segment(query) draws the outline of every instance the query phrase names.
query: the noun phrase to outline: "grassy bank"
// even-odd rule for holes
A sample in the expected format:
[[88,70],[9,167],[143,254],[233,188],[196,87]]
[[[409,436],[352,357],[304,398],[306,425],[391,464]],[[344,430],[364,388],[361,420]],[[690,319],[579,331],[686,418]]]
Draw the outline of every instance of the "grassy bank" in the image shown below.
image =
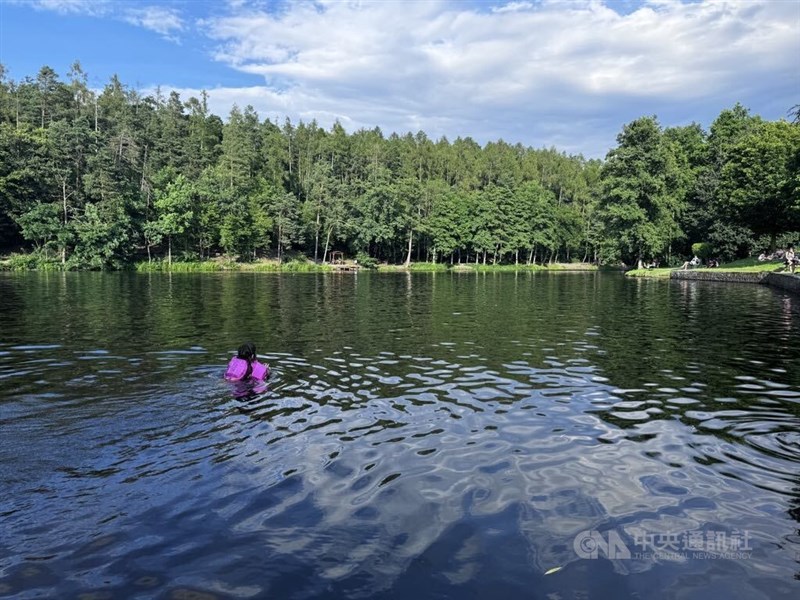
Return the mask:
[[448,270],[456,272],[527,272],[566,271],[598,271],[597,266],[587,263],[554,263],[542,265],[540,264],[487,264],[463,263],[454,265],[437,263],[412,263],[410,270],[417,270],[444,271]]
[[226,271],[249,272],[324,272],[332,270],[331,265],[323,265],[304,260],[291,260],[279,262],[275,260],[262,260],[250,262],[239,262],[228,259],[218,260],[175,262],[169,263],[161,261],[141,262],[135,264],[135,270],[139,272],[219,272]]
[[428,272],[443,272],[448,270],[448,265],[439,263],[422,262],[416,263],[412,262],[407,268],[405,264],[396,265],[386,264],[378,264],[375,268],[380,272],[403,272],[407,271]]
[[522,272],[526,271],[531,272],[548,271],[547,267],[540,265],[529,265],[525,264],[513,265],[494,265],[472,264],[464,264],[460,265],[455,265],[452,270],[456,271],[475,272]]
[[56,259],[47,259],[31,254],[15,254],[5,257],[0,257],[0,271],[12,271],[16,272],[27,271],[48,272],[90,270],[134,270],[138,272],[171,272],[175,273],[226,272],[325,272],[333,270],[331,266],[318,264],[308,260],[292,259],[280,262],[266,259],[250,262],[241,262],[228,258],[218,258],[209,260],[179,261],[168,262],[159,260],[137,262],[124,266],[120,269],[81,269],[67,263],[66,268]]
[[[762,262],[753,257],[749,257],[744,259],[723,264],[716,268],[711,269],[702,267],[690,270],[697,271],[727,272],[738,273],[780,272],[784,269],[784,265],[782,261],[774,261]],[[658,278],[669,278],[672,272],[681,269],[678,267],[674,268],[642,269],[634,269],[626,272],[626,276],[633,277]]]
[[630,277],[649,278],[669,278],[671,272],[675,269],[665,268],[658,268],[654,269],[634,269],[626,272],[626,276]]
[[[138,272],[171,272],[175,273],[230,272],[326,272],[333,271],[334,267],[329,264],[319,264],[303,258],[291,258],[280,263],[274,259],[265,259],[249,262],[240,262],[232,258],[220,257],[206,260],[175,261],[171,263],[161,260],[141,261],[125,266],[121,270],[134,270]],[[464,263],[451,265],[447,263],[415,262],[408,265],[375,264],[375,268],[380,272],[448,272],[513,272],[598,271],[597,265],[585,263],[517,264],[485,264]],[[43,271],[86,270],[90,269],[77,269],[68,262],[66,268],[56,259],[45,259],[34,254],[16,254],[0,258],[0,271]],[[354,261],[346,261],[349,266],[355,266]],[[369,270],[362,265],[361,270]]]

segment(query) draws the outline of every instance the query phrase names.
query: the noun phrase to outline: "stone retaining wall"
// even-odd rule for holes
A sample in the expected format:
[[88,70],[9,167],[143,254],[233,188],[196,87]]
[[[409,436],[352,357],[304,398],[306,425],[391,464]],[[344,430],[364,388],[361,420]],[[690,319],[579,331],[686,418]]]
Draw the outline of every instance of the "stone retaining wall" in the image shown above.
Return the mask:
[[722,282],[747,283],[764,284],[800,294],[800,276],[787,273],[762,272],[754,273],[742,273],[707,270],[677,270],[671,272],[670,278],[677,280],[711,281]]
[[768,285],[776,287],[800,294],[800,276],[781,273],[769,273],[765,279],[764,283]]
[[752,283],[763,283],[769,273],[761,272],[752,273],[742,272],[729,272],[710,270],[676,270],[671,272],[670,279],[685,280],[714,281],[721,282]]

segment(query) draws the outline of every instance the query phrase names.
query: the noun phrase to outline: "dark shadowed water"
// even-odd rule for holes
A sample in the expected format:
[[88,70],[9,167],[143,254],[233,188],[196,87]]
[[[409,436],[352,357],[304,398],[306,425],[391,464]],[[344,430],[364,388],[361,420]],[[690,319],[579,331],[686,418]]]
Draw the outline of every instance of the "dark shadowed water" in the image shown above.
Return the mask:
[[[644,598],[798,598],[800,582],[800,298],[757,285],[630,280],[616,274],[315,274],[69,274],[0,275],[0,598],[166,598],[178,600],[221,598],[488,598],[513,599]],[[220,377],[236,345],[251,338],[275,371],[266,393],[237,389]]]

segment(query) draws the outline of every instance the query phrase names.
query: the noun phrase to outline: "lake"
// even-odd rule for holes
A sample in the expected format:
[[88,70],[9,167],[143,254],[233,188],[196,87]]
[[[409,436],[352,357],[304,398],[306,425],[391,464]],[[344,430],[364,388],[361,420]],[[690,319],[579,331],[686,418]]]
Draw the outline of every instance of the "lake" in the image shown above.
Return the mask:
[[[800,585],[800,298],[764,286],[628,279],[613,273],[423,273],[263,274],[4,273],[0,279],[0,598],[104,598],[325,598],[543,598],[798,598]],[[238,344],[250,339],[274,370],[267,391],[235,387],[221,377]]]

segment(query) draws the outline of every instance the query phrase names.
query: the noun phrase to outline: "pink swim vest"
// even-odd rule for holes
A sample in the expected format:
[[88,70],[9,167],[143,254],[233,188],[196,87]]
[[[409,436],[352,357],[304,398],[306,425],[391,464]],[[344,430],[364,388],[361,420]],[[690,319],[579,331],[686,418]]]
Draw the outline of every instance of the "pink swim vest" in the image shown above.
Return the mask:
[[[248,364],[246,360],[234,356],[229,363],[225,374],[225,378],[232,381],[235,381],[243,379],[247,371]],[[261,363],[256,360],[251,363],[252,369],[250,376],[255,379],[263,381],[269,376],[269,366]]]

